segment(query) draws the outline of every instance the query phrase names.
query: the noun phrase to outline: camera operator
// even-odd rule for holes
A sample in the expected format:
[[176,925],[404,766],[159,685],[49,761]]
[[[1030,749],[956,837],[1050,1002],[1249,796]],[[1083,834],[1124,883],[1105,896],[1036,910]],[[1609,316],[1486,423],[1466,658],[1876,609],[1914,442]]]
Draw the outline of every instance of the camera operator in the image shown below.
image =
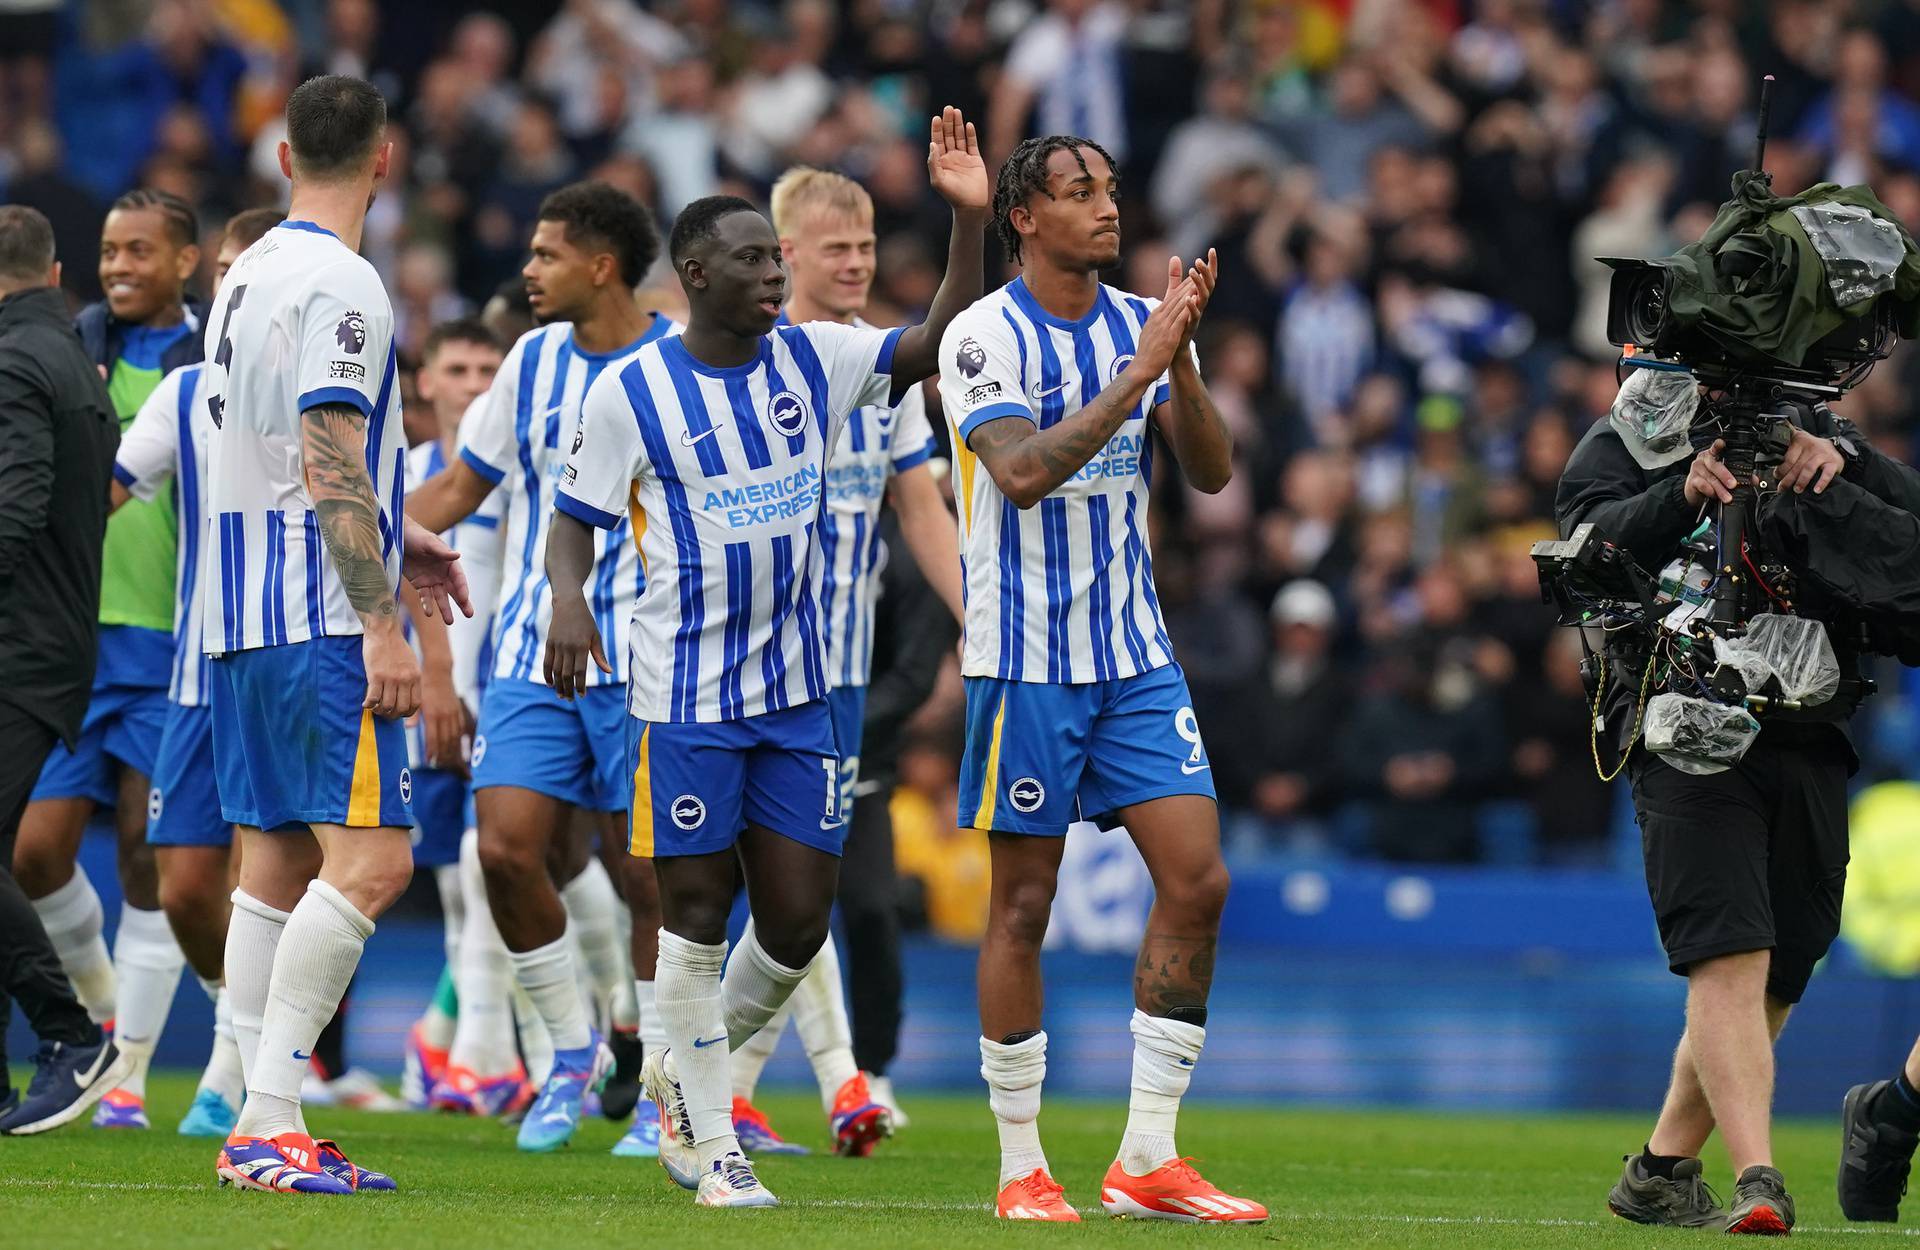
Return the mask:
[[[1682,772],[1635,743],[1647,694],[1636,674],[1649,673],[1646,635],[1631,629],[1610,633],[1606,661],[1614,676],[1603,707],[1606,733],[1627,757],[1651,900],[1672,972],[1688,978],[1687,1024],[1675,1052],[1671,1083],[1658,1120],[1642,1151],[1629,1157],[1608,1202],[1616,1214],[1642,1223],[1727,1226],[1730,1232],[1785,1232],[1794,1210],[1771,1156],[1772,1043],[1837,933],[1848,857],[1846,781],[1857,764],[1846,722],[1859,701],[1858,656],[1829,626],[1844,693],[1813,709],[1763,714],[1761,732],[1739,764],[1710,776]],[[1643,470],[1611,421],[1590,428],[1568,462],[1555,501],[1561,534],[1586,521],[1648,571],[1658,571],[1679,555],[1712,505],[1732,502],[1738,481],[1722,460],[1722,441],[1663,468]],[[1852,427],[1821,406],[1793,406],[1791,440],[1771,476],[1779,494],[1763,501],[1761,512],[1808,508],[1829,491],[1910,511],[1920,506],[1920,476],[1873,451]],[[1700,1149],[1717,1126],[1739,1177],[1729,1210],[1723,1213],[1701,1179]],[[1828,498],[1817,506],[1827,510],[1849,501]],[[1749,532],[1756,548],[1768,526]]]

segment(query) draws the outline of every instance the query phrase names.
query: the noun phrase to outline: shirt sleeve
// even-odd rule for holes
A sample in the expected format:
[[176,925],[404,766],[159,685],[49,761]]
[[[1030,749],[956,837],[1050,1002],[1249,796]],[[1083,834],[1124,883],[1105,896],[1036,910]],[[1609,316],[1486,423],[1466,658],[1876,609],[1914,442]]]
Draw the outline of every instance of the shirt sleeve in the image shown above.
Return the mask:
[[898,340],[906,328],[883,329],[861,326],[847,326],[831,322],[811,322],[786,331],[804,338],[818,357],[828,382],[830,443],[849,414],[856,409],[877,404],[886,405],[891,396],[893,359]]
[[895,409],[895,426],[891,446],[892,472],[899,473],[925,462],[935,454],[937,448],[927,414],[924,392],[917,384]]
[[182,394],[188,372],[198,375],[198,366],[190,366],[170,372],[146,399],[122,437],[116,455],[113,476],[137,499],[148,501],[156,498],[177,473],[181,404],[193,402],[192,387]]
[[296,347],[295,376],[298,412],[329,404],[345,404],[370,417],[377,402],[393,340],[393,319],[387,296],[371,266],[357,259],[327,267],[307,290],[301,309],[300,334]]
[[519,460],[516,428],[516,398],[523,364],[532,339],[544,332],[536,330],[524,336],[509,350],[487,391],[474,401],[463,415],[458,432],[458,456],[483,479],[497,485]]
[[555,498],[557,510],[599,528],[615,528],[625,514],[634,481],[647,469],[648,461],[631,401],[627,397],[621,375],[639,364],[632,362],[621,368],[604,370],[590,387],[582,403],[581,423]]
[[949,325],[942,341],[939,359],[941,366],[939,389],[943,409],[958,445],[964,445],[979,426],[1004,417],[1019,417],[1038,425],[1024,388],[1021,350],[1010,328],[999,317],[964,314]]

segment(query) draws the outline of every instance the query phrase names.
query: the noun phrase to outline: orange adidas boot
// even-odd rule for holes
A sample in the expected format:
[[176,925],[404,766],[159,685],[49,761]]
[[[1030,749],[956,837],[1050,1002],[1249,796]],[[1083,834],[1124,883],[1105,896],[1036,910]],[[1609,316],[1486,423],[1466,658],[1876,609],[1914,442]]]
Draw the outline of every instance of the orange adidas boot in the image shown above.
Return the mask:
[[1102,1204],[1114,1216],[1171,1220],[1185,1222],[1264,1222],[1269,1216],[1265,1206],[1226,1194],[1200,1176],[1185,1157],[1169,1161],[1143,1176],[1130,1175],[1116,1159],[1102,1182]]
[[1008,1182],[999,1192],[996,1205],[996,1216],[1001,1219],[1055,1222],[1080,1222],[1081,1216],[1066,1200],[1063,1187],[1055,1181],[1044,1168],[1037,1168],[1031,1173]]

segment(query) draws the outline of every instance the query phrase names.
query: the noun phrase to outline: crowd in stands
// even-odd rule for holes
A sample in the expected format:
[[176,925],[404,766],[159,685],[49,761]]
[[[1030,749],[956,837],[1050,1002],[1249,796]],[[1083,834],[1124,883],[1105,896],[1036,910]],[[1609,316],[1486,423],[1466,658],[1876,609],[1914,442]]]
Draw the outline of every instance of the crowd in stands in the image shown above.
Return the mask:
[[[692,198],[727,189],[758,198],[794,162],[840,168],[872,190],[880,239],[875,322],[912,317],[931,300],[946,221],[924,178],[926,113],[952,103],[980,121],[990,169],[1025,134],[1071,131],[1098,139],[1124,166],[1126,260],[1109,281],[1148,294],[1164,286],[1165,256],[1218,250],[1223,276],[1198,340],[1204,369],[1238,442],[1236,479],[1216,497],[1187,491],[1171,471],[1156,482],[1155,570],[1170,632],[1189,676],[1235,852],[1350,855],[1414,862],[1598,863],[1609,858],[1617,795],[1594,776],[1576,637],[1550,627],[1527,548],[1550,533],[1555,482],[1573,444],[1614,398],[1616,354],[1603,335],[1607,272],[1595,255],[1658,256],[1698,236],[1751,152],[1759,76],[1775,75],[1769,156],[1776,190],[1865,181],[1910,225],[1920,220],[1920,4],[1908,0],[1131,0],[569,0],[478,6],[420,0],[6,0],[0,3],[0,199],[40,206],[55,222],[74,300],[98,296],[89,258],[105,203],[139,184],[186,195],[210,232],[232,211],[285,193],[275,157],[284,94],[306,74],[337,70],[370,77],[390,98],[399,153],[364,243],[394,293],[403,350],[515,277],[540,198],[573,179],[599,177],[634,192],[666,222]],[[952,820],[961,699],[953,673],[915,725],[899,806],[903,861],[972,863]],[[1841,406],[1883,450],[1910,456],[1920,356],[1904,348]],[[1917,754],[1910,700],[1894,675],[1862,740],[1869,776],[1902,771]],[[966,880],[928,890],[934,905],[965,913]],[[656,273],[647,296],[672,309],[672,275]]]

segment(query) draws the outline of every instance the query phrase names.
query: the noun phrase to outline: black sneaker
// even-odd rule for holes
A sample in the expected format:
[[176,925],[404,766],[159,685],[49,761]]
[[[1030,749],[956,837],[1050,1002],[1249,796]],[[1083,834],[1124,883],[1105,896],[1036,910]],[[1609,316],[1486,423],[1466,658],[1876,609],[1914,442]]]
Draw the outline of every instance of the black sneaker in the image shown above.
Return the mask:
[[1636,1154],[1625,1156],[1622,1176],[1609,1194],[1607,1204],[1610,1210],[1621,1218],[1641,1224],[1686,1227],[1718,1226],[1725,1214],[1715,1194],[1702,1178],[1702,1165],[1699,1159],[1685,1159],[1676,1164],[1672,1180],[1647,1172]]
[[631,1116],[640,1098],[640,1072],[644,1056],[644,1050],[637,1031],[614,1029],[608,1035],[608,1044],[614,1057],[614,1065],[600,1090],[601,1109],[604,1116],[611,1121],[624,1122]]
[[0,1135],[30,1135],[60,1127],[81,1115],[124,1078],[134,1065],[133,1056],[119,1051],[110,1037],[105,1036],[93,1046],[77,1046],[61,1043],[44,1043],[36,1055],[36,1070],[24,1099],[0,1121]]
[[1726,1232],[1730,1234],[1765,1235],[1784,1235],[1790,1233],[1794,1222],[1794,1202],[1786,1191],[1781,1173],[1772,1167],[1757,1164],[1741,1174],[1735,1186],[1732,1205],[1727,1218]]
[[1875,1120],[1870,1110],[1892,1083],[1891,1079],[1852,1087],[1844,1097],[1842,1115],[1842,1150],[1837,1182],[1840,1208],[1847,1219],[1854,1221],[1894,1222],[1897,1218],[1900,1201],[1904,1194],[1918,1135]]

